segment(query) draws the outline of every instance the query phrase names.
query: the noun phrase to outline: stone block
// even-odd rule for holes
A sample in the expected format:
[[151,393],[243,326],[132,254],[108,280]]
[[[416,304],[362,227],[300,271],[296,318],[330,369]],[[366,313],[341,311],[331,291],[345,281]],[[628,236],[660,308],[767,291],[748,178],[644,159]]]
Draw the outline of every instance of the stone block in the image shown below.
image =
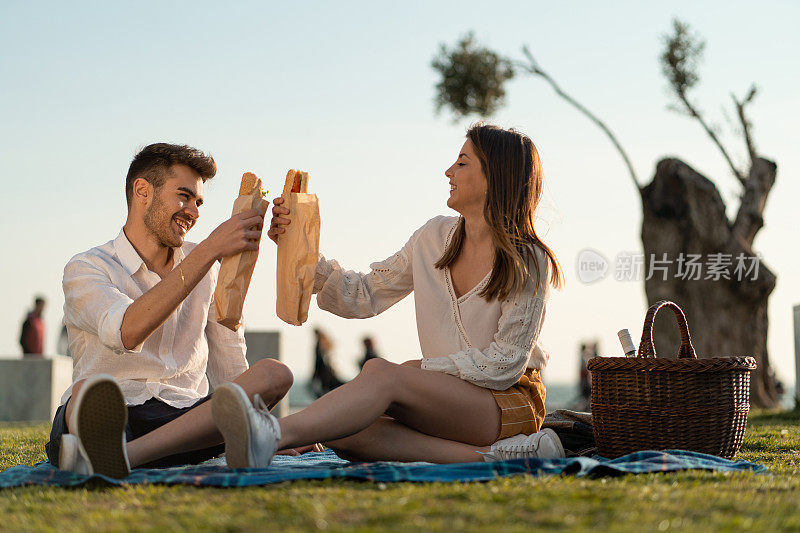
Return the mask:
[[245,340],[247,347],[247,351],[246,356],[249,364],[252,365],[256,362],[262,359],[269,358],[280,360],[280,332],[276,331],[245,331]]
[[[246,359],[251,366],[258,361],[267,358],[275,359],[280,361],[280,332],[276,331],[249,331],[245,330],[245,340],[247,347]],[[289,400],[288,395],[273,409],[273,414],[279,417],[287,416],[289,413]]]
[[800,407],[800,304],[793,306],[794,332],[795,362],[795,371],[796,375],[795,386],[795,407]]
[[51,421],[60,403],[61,394],[72,384],[73,358],[60,355],[52,355],[43,357],[0,356],[0,421]]

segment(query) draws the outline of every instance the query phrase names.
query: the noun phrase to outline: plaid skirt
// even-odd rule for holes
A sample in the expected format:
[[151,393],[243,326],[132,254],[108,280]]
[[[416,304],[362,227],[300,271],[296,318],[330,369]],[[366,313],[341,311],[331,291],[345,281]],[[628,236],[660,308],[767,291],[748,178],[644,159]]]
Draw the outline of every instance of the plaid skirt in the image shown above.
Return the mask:
[[501,412],[501,426],[498,440],[520,434],[532,434],[540,431],[545,415],[545,403],[546,391],[538,370],[528,368],[518,382],[508,389],[501,391],[491,390]]

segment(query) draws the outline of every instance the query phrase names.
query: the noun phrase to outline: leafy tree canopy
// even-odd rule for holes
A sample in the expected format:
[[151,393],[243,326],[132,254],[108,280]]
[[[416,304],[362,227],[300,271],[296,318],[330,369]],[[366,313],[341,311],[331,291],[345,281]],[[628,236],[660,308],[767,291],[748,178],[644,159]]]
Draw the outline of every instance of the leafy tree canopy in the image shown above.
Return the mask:
[[441,74],[441,80],[436,87],[437,94],[435,100],[437,112],[446,107],[450,108],[459,118],[474,114],[481,116],[489,116],[502,106],[505,94],[504,83],[515,75],[512,63],[490,49],[479,46],[475,43],[473,33],[465,35],[451,50],[442,43],[439,55],[432,60],[432,67]]
[[670,86],[680,97],[685,97],[686,92],[690,89],[699,81],[698,66],[702,59],[705,43],[702,39],[692,33],[688,25],[677,19],[673,19],[673,34],[663,36],[664,48],[661,58],[662,71]]

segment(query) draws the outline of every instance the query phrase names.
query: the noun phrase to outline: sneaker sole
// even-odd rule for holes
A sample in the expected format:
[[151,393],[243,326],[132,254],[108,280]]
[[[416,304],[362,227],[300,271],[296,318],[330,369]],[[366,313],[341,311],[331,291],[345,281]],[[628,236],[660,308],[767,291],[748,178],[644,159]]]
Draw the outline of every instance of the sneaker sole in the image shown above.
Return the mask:
[[225,441],[225,453],[227,465],[231,468],[246,468],[250,466],[248,458],[249,438],[249,425],[246,410],[249,406],[249,402],[244,393],[236,387],[221,385],[214,393],[212,400],[212,416]]
[[122,394],[115,382],[109,381],[100,381],[91,385],[89,389],[82,392],[82,397],[77,415],[78,429],[77,427],[78,438],[95,473],[100,474],[116,479],[121,479],[130,475],[121,438],[124,433],[127,422],[127,408]]

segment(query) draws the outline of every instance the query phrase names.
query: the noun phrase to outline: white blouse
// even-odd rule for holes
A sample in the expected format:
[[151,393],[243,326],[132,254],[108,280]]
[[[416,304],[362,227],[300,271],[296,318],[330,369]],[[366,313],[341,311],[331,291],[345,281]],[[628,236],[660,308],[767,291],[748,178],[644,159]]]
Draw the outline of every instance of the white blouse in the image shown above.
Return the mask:
[[454,291],[449,269],[438,269],[434,266],[445,250],[457,226],[459,217],[437,216],[416,231],[400,251],[383,261],[371,264],[369,274],[344,270],[335,260],[327,260],[320,254],[314,287],[319,307],[344,318],[368,318],[381,313],[413,291],[423,369],[444,372],[486,388],[503,391],[516,383],[527,368],[544,369],[549,356],[539,344],[538,339],[545,316],[545,306],[549,293],[549,263],[542,249],[535,248],[540,270],[538,284],[531,279],[522,292],[503,301],[484,299],[478,295],[490,279],[490,273],[471,290],[457,298]]

